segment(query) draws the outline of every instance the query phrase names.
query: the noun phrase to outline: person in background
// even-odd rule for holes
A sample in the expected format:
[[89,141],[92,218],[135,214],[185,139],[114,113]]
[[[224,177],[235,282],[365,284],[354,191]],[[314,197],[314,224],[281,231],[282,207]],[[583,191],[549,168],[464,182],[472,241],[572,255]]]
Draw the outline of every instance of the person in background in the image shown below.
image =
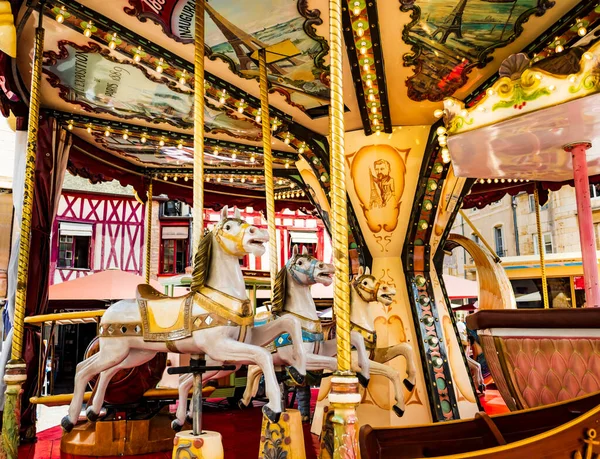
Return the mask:
[[[480,393],[480,395],[484,395],[486,387],[484,381],[481,364],[476,360],[476,346],[480,346],[470,334],[468,337],[468,345],[465,351],[468,365],[474,385]],[[472,359],[470,355],[472,353],[473,357]]]

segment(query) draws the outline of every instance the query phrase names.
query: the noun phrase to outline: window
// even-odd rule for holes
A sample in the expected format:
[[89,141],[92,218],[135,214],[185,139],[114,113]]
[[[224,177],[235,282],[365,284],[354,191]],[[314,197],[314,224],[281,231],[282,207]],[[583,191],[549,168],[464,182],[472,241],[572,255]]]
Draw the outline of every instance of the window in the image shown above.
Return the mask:
[[305,247],[309,255],[317,257],[317,252],[318,238],[316,232],[298,231],[289,231],[290,239],[290,254],[292,251],[294,246],[298,246],[298,252],[303,253]]
[[[552,234],[549,232],[543,234],[543,239],[544,253],[549,254],[553,253],[553,247]],[[534,254],[537,255],[539,254],[538,239],[537,233],[533,233],[532,238],[533,240]]]
[[[529,205],[530,211],[531,213],[535,212],[535,198],[533,194],[530,194],[529,197]],[[543,211],[548,209],[549,202],[549,198],[548,201],[543,206],[542,205],[540,210]]]
[[168,201],[161,204],[161,217],[187,217],[191,216],[191,207],[184,203],[179,201]]
[[590,195],[592,199],[595,198],[600,198],[600,183],[595,183],[597,184],[590,184]]
[[503,236],[503,231],[502,226],[497,226],[495,227],[494,228],[494,237],[496,249],[496,254],[500,257],[505,256],[505,250]]
[[163,226],[161,229],[161,249],[160,274],[180,274],[185,272],[185,269],[188,265],[188,249],[189,227],[187,224],[182,226]]
[[480,240],[478,235],[474,233],[472,233],[471,237],[474,242],[478,244],[480,244]]
[[90,263],[91,253],[92,225],[88,224],[65,222],[59,222],[59,252],[57,264],[57,268],[70,269],[91,269]]

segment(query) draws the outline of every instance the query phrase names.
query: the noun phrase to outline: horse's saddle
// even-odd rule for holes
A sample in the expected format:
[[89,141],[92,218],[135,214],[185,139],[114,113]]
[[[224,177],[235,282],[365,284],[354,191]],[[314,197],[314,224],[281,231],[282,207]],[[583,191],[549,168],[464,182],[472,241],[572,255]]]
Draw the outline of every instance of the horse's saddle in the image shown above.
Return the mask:
[[194,293],[191,292],[184,296],[178,297],[170,297],[161,293],[148,284],[140,284],[137,289],[137,299],[140,311],[142,322],[142,330],[144,341],[157,341],[162,342],[183,339],[191,336],[193,329],[193,321],[192,312]]
[[[254,313],[249,300],[241,300],[207,286],[203,286],[198,293],[191,292],[184,296],[178,297],[168,297],[147,284],[140,284],[137,289],[137,299],[142,322],[142,333],[144,341],[162,342],[179,340],[190,337],[194,331],[219,326],[252,326],[254,319]],[[192,309],[195,302],[197,306],[197,311],[194,317]]]

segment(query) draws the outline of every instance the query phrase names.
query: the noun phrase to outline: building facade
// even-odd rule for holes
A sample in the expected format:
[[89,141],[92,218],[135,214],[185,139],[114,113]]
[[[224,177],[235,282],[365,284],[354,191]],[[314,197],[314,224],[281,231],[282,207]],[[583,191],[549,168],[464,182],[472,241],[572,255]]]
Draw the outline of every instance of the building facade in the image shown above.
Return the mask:
[[[52,235],[51,283],[59,283],[108,269],[117,269],[142,275],[144,267],[144,251],[146,224],[145,205],[138,201],[131,187],[123,187],[116,182],[91,185],[87,180],[67,174]],[[152,212],[151,277],[159,279],[184,273],[187,267],[191,265],[192,209],[185,203],[169,200],[164,195],[153,198]],[[278,258],[281,268],[289,258],[294,245],[325,261],[331,261],[332,254],[331,243],[324,226],[319,218],[296,211],[285,211],[276,213]],[[261,258],[250,255],[241,260],[242,268],[249,270],[268,271],[269,256],[268,247],[266,252]],[[249,208],[241,209],[241,216],[249,223],[266,229],[266,221],[261,213]],[[220,219],[220,212],[207,209],[205,213],[205,224],[210,230]]]
[[[541,268],[539,255],[534,196],[524,193],[514,196],[505,196],[501,200],[482,209],[464,210],[465,214],[499,257],[513,286],[519,307],[538,307],[542,306],[541,287]],[[548,279],[549,299],[550,307],[565,307],[582,306],[585,302],[576,202],[574,188],[566,186],[557,191],[550,193],[548,202],[540,209],[541,227]],[[470,256],[462,250],[457,249],[445,259],[445,268],[448,273],[472,279],[476,278],[476,269]],[[594,221],[596,232],[596,247],[600,245],[600,186],[593,184],[590,188]],[[464,235],[483,245],[483,243],[460,215],[452,227],[452,232]]]

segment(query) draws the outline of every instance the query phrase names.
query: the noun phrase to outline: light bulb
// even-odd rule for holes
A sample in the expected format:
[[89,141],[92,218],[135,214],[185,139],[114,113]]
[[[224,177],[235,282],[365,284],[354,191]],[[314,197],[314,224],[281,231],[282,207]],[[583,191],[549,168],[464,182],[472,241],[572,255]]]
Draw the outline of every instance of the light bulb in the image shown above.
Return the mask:
[[564,47],[560,44],[555,47],[555,51],[558,53],[560,53],[564,51]]
[[168,177],[165,173],[164,180],[167,181],[168,179]]
[[162,66],[164,62],[162,57],[161,59],[160,57],[159,62],[156,67],[156,71],[157,73],[161,73],[163,72],[163,68]]
[[240,183],[245,183],[246,180],[245,177],[242,177],[240,181],[242,182]]
[[258,109],[257,113],[255,117],[255,122],[258,123],[256,124],[261,123],[261,109]]
[[359,7],[355,7],[353,10],[354,15],[357,16],[360,14],[361,10]]
[[217,177],[217,182],[221,182],[221,177]]
[[230,177],[229,181],[231,184],[234,180],[234,178],[232,177]]
[[253,163],[255,162],[255,156],[251,156],[250,158],[250,162]]
[[173,180],[176,182],[178,181],[178,176],[174,176]]
[[443,110],[439,109],[438,109],[434,111],[434,116],[437,118],[441,118],[443,116],[444,112]]
[[284,142],[287,145],[291,144],[290,143],[290,139],[289,135],[285,137]]
[[122,136],[124,140],[127,140],[129,136],[127,132],[124,132]]
[[295,188],[295,183],[293,182],[290,183],[290,188]]
[[57,22],[62,24],[64,22],[65,18],[63,13],[66,11],[64,6],[62,6],[59,13],[56,16],[56,20]]
[[253,179],[253,183],[257,183],[257,179],[255,176]]
[[90,126],[88,126],[87,129],[86,129],[89,134],[93,133],[92,132],[92,127]]
[[377,107],[375,106],[374,105],[371,109],[371,111],[373,114],[377,113]]
[[141,139],[140,137],[140,142],[144,144],[145,142],[146,144],[147,139],[145,135],[142,135]]
[[73,128],[74,126],[72,121],[68,123],[67,128],[69,131],[73,130]]
[[186,183],[189,179],[187,175],[185,177],[184,175],[184,180]]
[[177,147],[180,151],[181,150],[183,149],[183,145],[182,143],[178,143]]
[[362,55],[366,54],[367,50],[367,48],[363,46],[364,47],[360,47],[360,51],[361,55]]
[[289,169],[289,164],[287,161],[285,164],[285,169]]
[[439,126],[436,131],[436,132],[438,135],[439,136],[444,135],[446,132],[446,128],[443,126]]
[[587,29],[582,25],[578,28],[578,34],[580,37],[584,37],[587,33]]
[[366,62],[363,66],[363,70],[366,72],[370,70],[370,65],[367,63]]
[[165,144],[165,143],[164,139],[161,138],[159,142],[159,146],[163,147]]
[[362,24],[357,27],[357,34],[360,38],[361,37],[364,35],[364,30],[362,26]]
[[237,154],[235,152],[233,153],[232,153],[231,157],[232,159],[236,159],[237,158]]
[[104,133],[105,136],[108,137],[110,136],[110,130],[108,129],[106,129]]
[[91,30],[92,29],[86,28],[84,31],[84,35],[88,38],[90,38],[92,33]]

